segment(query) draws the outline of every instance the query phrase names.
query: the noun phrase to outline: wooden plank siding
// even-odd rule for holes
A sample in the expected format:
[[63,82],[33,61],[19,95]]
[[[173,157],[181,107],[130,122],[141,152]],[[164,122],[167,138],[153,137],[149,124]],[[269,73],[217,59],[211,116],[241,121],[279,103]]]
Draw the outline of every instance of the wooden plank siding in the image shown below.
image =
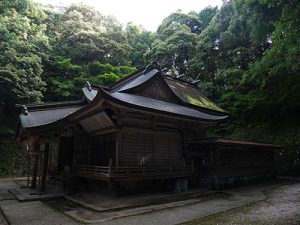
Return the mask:
[[181,136],[178,132],[163,131],[155,130],[149,130],[134,128],[122,128],[122,146],[120,162],[122,166],[167,166],[175,165],[181,162],[182,158]]
[[75,142],[74,147],[74,165],[87,165],[104,166],[108,166],[110,158],[115,162],[116,146],[116,132],[109,133],[95,136],[90,136],[84,133],[77,134],[74,138]]
[[124,179],[129,180],[152,179],[175,178],[179,178],[188,177],[192,175],[193,169],[192,165],[184,166],[181,164],[172,167],[168,166],[169,167],[148,167],[144,166],[124,167],[109,167],[97,166],[77,165],[75,168],[76,174],[77,176],[86,177],[94,179],[104,180],[111,179],[111,178],[116,179],[122,180]]
[[[109,130],[100,134],[92,132],[88,134],[80,133],[74,137],[76,141],[75,146],[74,169],[77,176],[103,180],[116,179],[157,179],[185,177],[189,177],[193,172],[193,165],[189,160],[187,164],[183,158],[183,143],[181,131],[181,123],[177,120],[149,115],[142,114],[138,112],[122,110],[112,107],[112,112],[109,116],[116,125],[113,131]],[[87,128],[93,127],[94,124],[89,123]],[[91,121],[86,118],[86,121]]]

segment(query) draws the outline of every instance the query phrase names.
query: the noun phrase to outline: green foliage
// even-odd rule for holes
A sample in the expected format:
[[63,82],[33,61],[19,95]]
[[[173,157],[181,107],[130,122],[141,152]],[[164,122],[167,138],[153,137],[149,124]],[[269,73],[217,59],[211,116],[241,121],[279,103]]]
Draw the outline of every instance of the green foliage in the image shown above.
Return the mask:
[[122,77],[131,73],[135,71],[135,69],[134,67],[124,66],[113,66],[109,64],[101,64],[100,62],[96,61],[89,64],[88,68],[90,73],[90,75],[95,76],[101,74],[110,73],[114,73],[119,76]]
[[62,59],[53,65],[52,64],[52,69],[56,73],[51,73],[47,79],[48,87],[46,94],[53,99],[57,100],[74,98],[76,96],[81,93],[81,88],[85,85],[86,81],[98,85],[110,86],[118,80],[131,73],[136,69],[134,67],[124,66],[113,66],[109,64],[102,64],[97,61],[91,62],[87,67],[74,64],[71,61],[71,59],[63,59]]
[[[300,2],[293,0],[237,0],[225,1],[220,9],[208,7],[198,13],[192,12],[186,14],[179,11],[173,13],[163,20],[156,33],[148,32],[141,26],[129,22],[125,28],[113,17],[103,15],[93,8],[81,4],[68,6],[63,13],[58,13],[44,8],[30,0],[0,0],[0,103],[5,106],[4,113],[12,113],[14,103],[21,103],[47,101],[57,101],[76,98],[86,81],[99,85],[109,86],[138,68],[146,65],[151,61],[159,61],[162,68],[168,68],[177,75],[184,74],[183,79],[198,79],[203,92],[232,114],[231,119],[216,130],[220,133],[236,136],[243,136],[243,132],[247,131],[252,124],[259,124],[254,131],[258,134],[268,133],[264,126],[288,120],[290,128],[299,127],[299,120],[295,119],[300,112],[300,45],[299,41],[300,31]],[[297,168],[299,164],[290,162],[299,156],[297,147],[291,147],[291,153],[286,161]],[[284,138],[283,144],[289,146],[299,145],[299,140],[295,145],[292,139],[283,134],[273,136],[279,139]],[[2,124],[0,130],[9,133],[10,128]],[[194,99],[189,99],[195,104],[203,104]],[[277,142],[274,137],[270,142]],[[279,157],[283,163],[285,159]],[[253,135],[249,137],[257,138]]]
[[131,48],[129,54],[129,58],[132,64],[133,65],[138,68],[147,65],[148,63],[145,57],[145,55],[149,52],[151,48],[151,44],[152,44],[156,37],[155,37],[154,33],[147,31],[141,26],[136,25],[132,23],[128,23],[126,27],[126,35],[128,43],[129,44]]
[[89,69],[90,73],[91,76],[83,77],[83,79],[87,80],[92,83],[99,85],[110,86],[120,79],[127,75],[128,75],[136,70],[134,67],[124,66],[113,66],[109,64],[102,64],[98,62],[94,62],[89,65]]
[[200,11],[198,15],[198,19],[202,22],[202,28],[203,30],[208,26],[212,19],[216,14],[218,10],[217,7],[209,7],[211,6],[207,7],[201,11]]
[[192,57],[195,53],[195,47],[199,40],[199,36],[204,29],[211,20],[213,16],[216,9],[206,8],[198,14],[194,12],[192,12],[185,14],[180,11],[173,13],[169,16],[163,20],[162,24],[158,27],[157,34],[157,39],[153,41],[152,48],[150,51],[146,53],[146,58],[156,61],[159,60],[163,67],[169,68],[172,67],[180,74],[185,73],[191,76],[193,76],[189,71],[188,65]]
[[81,65],[86,65],[90,62],[97,60],[103,63],[109,63],[113,65],[128,64],[128,52],[130,48],[126,40],[126,36],[122,29],[122,27],[118,21],[114,18],[109,16],[104,16],[99,12],[92,8],[84,5],[72,5],[62,14],[52,15],[49,19],[56,23],[56,26],[48,30],[49,35],[53,37],[52,42],[55,53],[65,58],[71,58],[74,63]]
[[[20,162],[22,157],[22,152],[19,144],[16,139],[15,141],[14,134],[14,133],[16,129],[16,123],[17,121],[15,117],[1,115],[0,120],[0,160],[1,158],[0,165],[0,177],[4,176],[13,175],[17,172],[20,166]],[[2,112],[3,108],[4,107],[0,106],[0,112]]]
[[2,1],[1,3],[5,8],[0,15],[0,70],[0,91],[1,97],[0,102],[5,104],[9,107],[16,102],[25,102],[40,101],[42,98],[42,93],[45,89],[45,83],[42,79],[43,66],[42,65],[42,54],[39,50],[41,47],[48,48],[48,42],[47,38],[44,34],[45,28],[43,22],[45,15],[43,11],[40,7],[36,6],[30,1]]
[[0,176],[14,175],[17,172],[18,168],[21,158],[21,154],[20,147],[16,140],[9,138],[0,138],[0,156],[1,160],[0,167]]

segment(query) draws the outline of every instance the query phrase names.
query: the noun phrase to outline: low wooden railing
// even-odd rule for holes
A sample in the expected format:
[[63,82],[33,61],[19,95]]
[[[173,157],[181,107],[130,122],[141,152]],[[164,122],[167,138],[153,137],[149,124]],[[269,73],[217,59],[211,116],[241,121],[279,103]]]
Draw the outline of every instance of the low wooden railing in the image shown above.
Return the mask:
[[125,166],[120,167],[108,166],[102,166],[80,165],[75,165],[74,167],[76,175],[85,177],[104,178],[138,178],[136,177],[143,178],[151,178],[170,177],[174,177],[187,176],[193,173],[194,169],[192,164],[188,165],[184,164],[185,165],[173,166],[131,166],[133,167]]

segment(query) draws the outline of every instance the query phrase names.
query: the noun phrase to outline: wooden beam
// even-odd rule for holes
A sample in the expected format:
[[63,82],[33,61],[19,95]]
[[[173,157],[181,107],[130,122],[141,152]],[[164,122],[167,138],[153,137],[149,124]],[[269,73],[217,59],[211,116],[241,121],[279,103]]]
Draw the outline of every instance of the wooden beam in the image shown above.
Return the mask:
[[129,112],[139,112],[146,115],[154,115],[166,118],[175,119],[185,121],[189,121],[193,123],[199,123],[204,124],[208,127],[216,125],[219,122],[215,121],[200,121],[202,120],[195,118],[196,119],[183,118],[182,116],[163,114],[165,113],[154,112],[150,112],[146,110],[140,109],[132,109],[126,106],[120,105],[111,101],[108,101],[108,103],[115,107],[117,107],[123,110],[127,110]]
[[103,128],[95,130],[88,134],[91,136],[99,135],[101,134],[115,132],[118,130],[115,126],[110,126],[112,127]]
[[70,118],[70,122],[71,120],[72,122],[84,119],[93,115],[100,111],[105,110],[100,106],[103,104],[104,100],[103,99],[101,100],[95,104],[91,107],[87,109],[86,109],[82,112],[77,112],[73,113],[76,115],[72,115]]

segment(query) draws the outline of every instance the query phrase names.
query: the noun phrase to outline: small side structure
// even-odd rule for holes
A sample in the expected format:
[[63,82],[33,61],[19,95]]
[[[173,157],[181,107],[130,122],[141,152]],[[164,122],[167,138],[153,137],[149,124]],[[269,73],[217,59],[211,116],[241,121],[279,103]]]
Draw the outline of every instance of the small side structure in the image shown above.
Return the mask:
[[[231,162],[232,158],[231,152],[226,153],[226,146],[207,143],[202,144],[199,138],[206,138],[207,130],[228,117],[229,113],[219,107],[203,95],[198,86],[164,73],[153,63],[148,66],[139,70],[116,83],[112,88],[106,88],[88,84],[83,89],[79,100],[73,101],[27,105],[20,115],[20,121],[17,133],[18,138],[24,145],[28,153],[28,184],[35,188],[38,182],[41,192],[45,190],[49,172],[64,181],[76,178],[80,178],[90,184],[98,183],[107,188],[128,188],[132,186],[138,186],[154,180],[161,181],[172,184],[179,189],[186,189],[188,180],[193,180],[207,177],[206,170],[202,165],[205,149],[214,149],[213,152],[223,152]],[[265,173],[260,168],[254,166],[258,173]],[[211,171],[209,176],[220,173],[216,170]]]
[[261,143],[218,137],[209,137],[205,138],[200,138],[191,140],[188,149],[188,156],[194,160],[196,177],[194,181],[202,186],[208,187],[212,189],[221,189],[233,187],[274,178],[275,176],[274,151],[279,148],[279,146]]

